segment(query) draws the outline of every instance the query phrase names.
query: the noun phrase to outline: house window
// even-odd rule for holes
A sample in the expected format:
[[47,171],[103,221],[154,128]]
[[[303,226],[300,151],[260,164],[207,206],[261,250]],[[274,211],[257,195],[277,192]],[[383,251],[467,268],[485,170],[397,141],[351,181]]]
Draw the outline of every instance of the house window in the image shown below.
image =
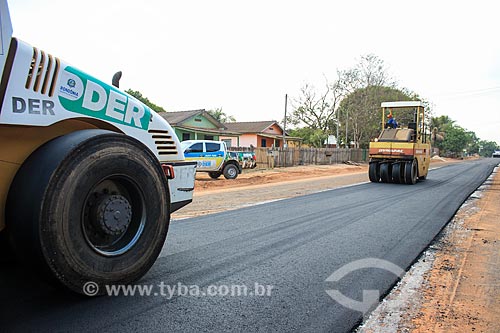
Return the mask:
[[280,147],[280,143],[281,141],[276,139],[274,142],[276,143],[274,143],[275,147],[279,148]]
[[232,140],[230,139],[224,139],[223,141],[225,142],[227,147],[230,148],[232,145]]
[[190,133],[182,133],[182,141],[185,141],[190,140]]
[[274,131],[274,128],[272,127],[269,128],[270,131]]
[[202,122],[202,119],[198,118],[195,118],[194,121],[197,122]]
[[214,140],[214,136],[212,135],[205,135],[205,140]]
[[261,140],[261,147],[266,147],[266,144],[267,142],[265,138],[264,138],[262,139]]

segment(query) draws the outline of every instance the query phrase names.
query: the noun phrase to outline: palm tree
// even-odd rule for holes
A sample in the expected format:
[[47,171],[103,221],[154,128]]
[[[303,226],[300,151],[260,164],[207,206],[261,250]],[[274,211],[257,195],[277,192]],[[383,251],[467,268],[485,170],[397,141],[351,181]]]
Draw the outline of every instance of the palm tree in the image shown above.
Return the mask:
[[432,127],[431,138],[432,146],[441,150],[442,148],[441,143],[444,141],[447,131],[454,126],[455,122],[449,116],[444,115],[437,117],[431,117],[431,129]]

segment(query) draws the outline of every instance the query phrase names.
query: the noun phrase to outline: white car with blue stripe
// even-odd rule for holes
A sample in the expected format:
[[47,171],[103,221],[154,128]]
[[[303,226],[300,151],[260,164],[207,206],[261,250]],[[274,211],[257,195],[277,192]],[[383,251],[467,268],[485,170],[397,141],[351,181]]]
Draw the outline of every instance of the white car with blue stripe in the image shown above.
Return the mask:
[[237,160],[231,158],[224,141],[200,140],[189,140],[181,142],[181,146],[184,153],[184,157],[186,161],[197,161],[197,171],[208,172],[211,178],[216,179],[223,175],[227,179],[235,179],[242,172],[242,168]]

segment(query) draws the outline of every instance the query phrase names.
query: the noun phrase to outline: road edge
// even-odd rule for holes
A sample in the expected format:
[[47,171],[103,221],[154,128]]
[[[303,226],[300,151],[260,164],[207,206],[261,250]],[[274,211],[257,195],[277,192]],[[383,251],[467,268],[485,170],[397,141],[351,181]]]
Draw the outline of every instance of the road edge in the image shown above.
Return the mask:
[[412,319],[420,315],[421,307],[423,303],[423,295],[419,292],[425,287],[426,281],[425,277],[433,268],[436,259],[436,255],[441,249],[441,243],[445,240],[458,228],[463,224],[463,219],[457,215],[476,213],[479,209],[478,206],[480,201],[483,197],[481,192],[486,192],[491,189],[491,185],[487,184],[495,177],[499,177],[500,171],[500,164],[493,167],[488,177],[475,189],[471,192],[449,221],[442,228],[426,249],[424,249],[407,270],[405,274],[389,291],[383,298],[378,305],[363,322],[352,330],[359,333],[406,332],[412,331]]

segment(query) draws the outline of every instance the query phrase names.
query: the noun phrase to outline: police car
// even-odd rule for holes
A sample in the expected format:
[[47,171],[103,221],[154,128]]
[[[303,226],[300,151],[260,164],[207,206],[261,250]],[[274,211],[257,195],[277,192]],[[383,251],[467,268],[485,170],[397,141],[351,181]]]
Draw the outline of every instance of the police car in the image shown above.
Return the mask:
[[187,140],[180,143],[184,153],[185,160],[198,162],[196,170],[202,172],[207,172],[211,178],[216,179],[223,175],[227,179],[235,179],[242,172],[242,168],[237,160],[231,157],[227,149],[225,142],[208,140]]

